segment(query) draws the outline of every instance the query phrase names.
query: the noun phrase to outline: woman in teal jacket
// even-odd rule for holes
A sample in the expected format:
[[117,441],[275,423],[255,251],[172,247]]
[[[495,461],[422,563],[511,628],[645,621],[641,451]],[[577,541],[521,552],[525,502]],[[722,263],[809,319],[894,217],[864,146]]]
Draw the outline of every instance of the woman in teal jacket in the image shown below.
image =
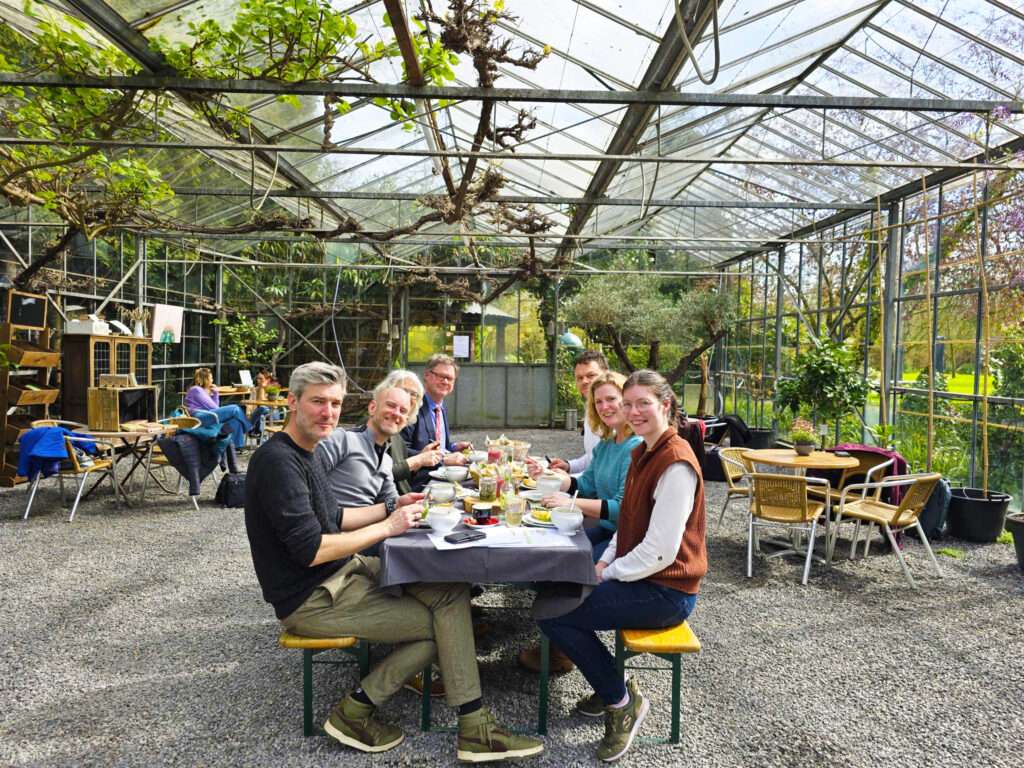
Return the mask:
[[561,492],[544,497],[543,502],[548,507],[568,505],[572,494],[578,492],[575,505],[586,517],[596,522],[584,526],[593,547],[595,562],[599,559],[615,531],[632,451],[642,440],[634,436],[622,410],[622,387],[626,377],[616,372],[605,372],[592,382],[587,403],[587,418],[593,431],[602,438],[593,450],[593,459],[585,471],[576,478],[563,473]]

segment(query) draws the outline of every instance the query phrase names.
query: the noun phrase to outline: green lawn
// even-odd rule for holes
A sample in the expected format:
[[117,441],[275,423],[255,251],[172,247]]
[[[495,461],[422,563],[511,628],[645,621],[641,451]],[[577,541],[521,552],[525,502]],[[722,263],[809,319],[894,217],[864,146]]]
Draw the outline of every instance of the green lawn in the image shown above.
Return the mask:
[[[974,373],[962,373],[946,375],[947,391],[960,394],[974,394]],[[913,382],[917,379],[919,372],[905,372],[904,382]],[[984,383],[984,377],[979,383],[979,394],[983,391]],[[994,383],[990,381],[989,384],[990,389],[988,394],[993,394],[991,388]]]

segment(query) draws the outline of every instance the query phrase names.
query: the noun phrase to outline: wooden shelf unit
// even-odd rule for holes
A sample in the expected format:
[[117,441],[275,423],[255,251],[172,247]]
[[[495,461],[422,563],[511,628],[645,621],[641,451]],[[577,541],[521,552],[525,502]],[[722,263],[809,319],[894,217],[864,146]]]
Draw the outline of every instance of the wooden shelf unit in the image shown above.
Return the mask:
[[126,375],[134,373],[138,387],[152,385],[152,341],[141,337],[109,335],[64,334],[63,339],[63,361],[61,383],[61,402],[63,418],[84,423],[89,423],[88,400],[88,390],[100,386],[100,376],[110,374]]
[[[26,478],[17,475],[18,457],[17,441],[21,434],[29,429],[33,420],[49,417],[49,407],[57,398],[60,393],[58,389],[49,386],[50,370],[60,366],[60,353],[50,348],[52,330],[46,328],[39,330],[0,322],[0,344],[4,348],[10,366],[0,372],[0,463],[0,486],[9,487],[26,482]],[[20,410],[16,413],[7,413],[14,407]]]

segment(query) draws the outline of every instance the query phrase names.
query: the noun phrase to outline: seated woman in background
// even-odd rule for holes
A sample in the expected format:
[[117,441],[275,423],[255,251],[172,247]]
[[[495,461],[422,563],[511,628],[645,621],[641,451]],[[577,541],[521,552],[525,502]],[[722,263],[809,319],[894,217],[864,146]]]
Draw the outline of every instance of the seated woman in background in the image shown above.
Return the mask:
[[195,370],[193,386],[189,388],[184,399],[184,405],[191,412],[201,410],[210,411],[216,414],[223,430],[227,430],[231,436],[233,445],[239,449],[244,447],[246,436],[252,429],[252,425],[246,417],[244,409],[238,405],[220,406],[219,395],[213,382],[213,375],[209,368],[202,367]]
[[[562,492],[546,496],[543,501],[546,507],[565,506],[570,503],[572,494],[578,492],[575,506],[595,524],[584,526],[593,547],[595,562],[599,559],[615,532],[632,450],[643,441],[634,435],[622,409],[622,386],[626,379],[622,374],[608,371],[603,373],[591,383],[586,409],[586,415],[590,428],[601,439],[593,450],[591,462],[582,474],[575,478],[562,471]],[[540,466],[532,465],[530,474],[539,475]]]
[[691,614],[707,566],[703,482],[699,463],[689,444],[677,434],[675,424],[678,407],[674,393],[661,374],[643,369],[630,375],[623,388],[623,410],[634,433],[644,440],[633,452],[627,478],[618,528],[595,570],[599,583],[582,604],[565,615],[539,621],[540,629],[570,656],[596,693],[577,704],[579,714],[605,718],[605,734],[596,754],[602,761],[613,761],[627,752],[650,706],[632,678],[625,684],[612,655],[596,631],[626,628],[663,628],[679,624]]
[[[409,456],[406,445],[400,433],[391,437],[389,443],[389,451],[393,461],[393,475],[399,496],[411,492],[411,478],[422,467],[433,467],[441,462],[442,454],[436,441],[429,444],[417,454]],[[386,388],[399,387],[409,394],[411,402],[408,425],[415,424],[424,395],[423,386],[416,374],[407,370],[397,369],[390,372],[385,380]]]

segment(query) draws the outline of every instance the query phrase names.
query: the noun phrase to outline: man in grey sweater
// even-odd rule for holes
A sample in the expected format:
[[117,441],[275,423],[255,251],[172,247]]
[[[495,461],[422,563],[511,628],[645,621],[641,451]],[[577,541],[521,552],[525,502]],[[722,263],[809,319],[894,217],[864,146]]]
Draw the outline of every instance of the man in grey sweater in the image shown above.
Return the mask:
[[398,507],[417,502],[423,498],[424,493],[409,493],[402,496],[398,495],[393,477],[392,459],[387,449],[390,438],[401,431],[407,422],[411,405],[409,394],[399,387],[389,386],[386,380],[376,387],[368,407],[369,417],[365,425],[353,430],[337,429],[318,445],[317,452],[327,472],[330,486],[343,517],[347,512],[380,506],[376,511],[389,515]]

